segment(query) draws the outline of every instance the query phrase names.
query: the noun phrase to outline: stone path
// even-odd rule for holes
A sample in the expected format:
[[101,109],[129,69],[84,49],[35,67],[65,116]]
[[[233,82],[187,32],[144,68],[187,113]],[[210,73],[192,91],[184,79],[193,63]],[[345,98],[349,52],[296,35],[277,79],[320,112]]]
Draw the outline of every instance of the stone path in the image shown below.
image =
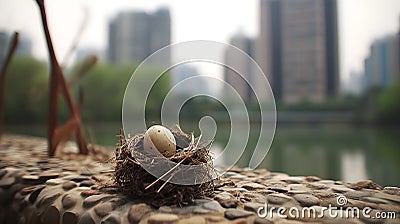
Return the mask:
[[66,146],[61,156],[49,159],[46,154],[46,139],[21,136],[8,136],[3,137],[0,143],[0,223],[60,223],[64,224],[83,223],[147,223],[151,224],[168,223],[332,223],[400,223],[400,187],[382,187],[369,180],[351,184],[332,180],[325,180],[312,176],[302,177],[272,172],[262,169],[250,171],[245,169],[234,168],[225,174],[221,179],[222,186],[216,189],[213,198],[196,199],[193,204],[186,206],[163,206],[158,208],[139,200],[132,200],[110,190],[105,191],[100,188],[111,179],[111,167],[102,162],[108,156],[99,148],[97,156],[76,156],[76,147]]

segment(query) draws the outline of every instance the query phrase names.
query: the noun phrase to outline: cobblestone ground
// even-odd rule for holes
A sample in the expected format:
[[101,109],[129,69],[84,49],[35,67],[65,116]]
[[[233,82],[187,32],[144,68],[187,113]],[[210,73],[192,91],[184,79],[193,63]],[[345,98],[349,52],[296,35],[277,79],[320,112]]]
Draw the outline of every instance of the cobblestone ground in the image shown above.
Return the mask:
[[356,183],[344,183],[340,181],[324,180],[314,176],[290,176],[286,174],[272,172],[262,169],[252,171],[236,168],[229,171],[220,179],[224,185],[215,190],[214,196],[210,198],[196,199],[193,204],[185,206],[164,206],[157,208],[143,201],[129,199],[115,191],[103,191],[99,187],[110,181],[112,169],[104,162],[104,153],[99,153],[95,156],[80,156],[75,154],[77,149],[72,146],[65,147],[62,155],[48,159],[46,152],[46,141],[42,138],[5,135],[0,142],[0,223],[60,223],[65,224],[82,223],[86,224],[95,223],[217,223],[400,223],[400,187],[382,187],[368,180]]

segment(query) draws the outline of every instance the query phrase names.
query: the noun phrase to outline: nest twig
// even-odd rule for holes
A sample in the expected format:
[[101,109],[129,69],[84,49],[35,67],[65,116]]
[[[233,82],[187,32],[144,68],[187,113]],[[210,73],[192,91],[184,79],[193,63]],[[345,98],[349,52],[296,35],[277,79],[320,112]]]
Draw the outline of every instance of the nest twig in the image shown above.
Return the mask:
[[[210,145],[204,145],[200,144],[200,138],[196,139],[191,135],[186,134],[179,129],[173,132],[177,145],[177,153],[166,159],[160,155],[147,155],[143,148],[143,143],[144,135],[141,134],[126,138],[121,132],[115,152],[115,156],[113,162],[115,170],[114,175],[114,180],[120,192],[130,197],[149,200],[155,206],[169,205],[174,204],[183,205],[191,203],[196,198],[202,198],[211,195],[214,189],[214,183],[213,178],[216,172],[212,163],[212,158],[209,154],[209,149]],[[155,168],[166,166],[166,161],[171,161],[175,163],[175,166],[164,169],[158,178],[149,173],[144,167]],[[196,183],[189,185],[176,184],[171,181],[175,176],[181,178],[194,177]],[[183,170],[179,165],[196,165],[197,169],[192,169],[188,166]]]

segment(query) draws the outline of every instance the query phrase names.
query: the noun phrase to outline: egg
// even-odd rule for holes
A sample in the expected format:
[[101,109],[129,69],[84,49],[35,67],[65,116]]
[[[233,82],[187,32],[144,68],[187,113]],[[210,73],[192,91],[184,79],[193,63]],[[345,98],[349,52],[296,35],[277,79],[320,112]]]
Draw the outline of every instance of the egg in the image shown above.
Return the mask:
[[145,132],[143,144],[144,149],[148,152],[150,152],[153,150],[157,149],[160,153],[166,157],[170,156],[176,153],[176,142],[174,137],[171,131],[167,128],[161,125],[156,125],[152,126]]

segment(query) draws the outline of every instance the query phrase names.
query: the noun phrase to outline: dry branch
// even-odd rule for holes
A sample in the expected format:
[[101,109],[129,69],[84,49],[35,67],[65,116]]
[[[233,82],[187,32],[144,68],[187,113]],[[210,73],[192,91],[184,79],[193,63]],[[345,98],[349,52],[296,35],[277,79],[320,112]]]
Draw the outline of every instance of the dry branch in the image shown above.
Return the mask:
[[54,49],[48,26],[44,0],[36,0],[40,10],[42,21],[44,31],[50,59],[50,94],[49,111],[48,134],[48,146],[49,144],[48,155],[50,156],[54,156],[56,149],[60,142],[55,138],[56,128],[57,130],[58,100],[58,96],[60,89],[63,94],[66,100],[73,119],[76,123],[76,130],[75,130],[77,141],[79,148],[79,152],[82,154],[88,154],[87,144],[83,129],[78,110],[74,102],[63,74],[63,72],[57,60]]

